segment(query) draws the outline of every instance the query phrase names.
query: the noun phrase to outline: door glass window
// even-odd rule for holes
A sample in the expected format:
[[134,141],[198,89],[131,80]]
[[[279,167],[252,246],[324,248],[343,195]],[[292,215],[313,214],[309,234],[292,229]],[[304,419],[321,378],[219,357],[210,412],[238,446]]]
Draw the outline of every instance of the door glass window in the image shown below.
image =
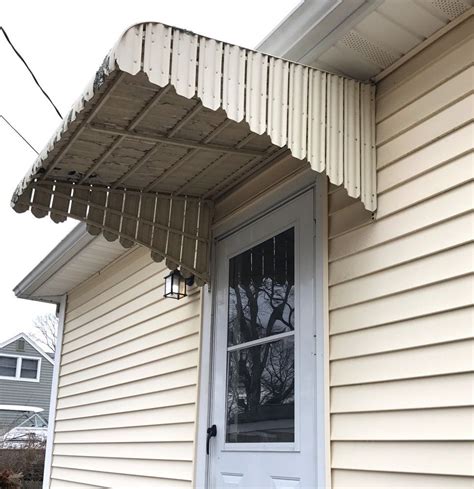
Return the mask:
[[229,262],[227,368],[227,419],[226,442],[294,442],[294,367],[295,283],[294,229],[292,228],[232,258]]

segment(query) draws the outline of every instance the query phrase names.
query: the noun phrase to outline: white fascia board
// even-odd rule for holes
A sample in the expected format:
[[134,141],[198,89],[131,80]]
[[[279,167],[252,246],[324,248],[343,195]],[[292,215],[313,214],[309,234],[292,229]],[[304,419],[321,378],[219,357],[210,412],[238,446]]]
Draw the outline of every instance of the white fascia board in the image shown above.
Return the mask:
[[35,297],[34,292],[50,278],[55,273],[82,250],[92,242],[96,237],[87,233],[85,223],[80,223],[13,289],[15,294],[19,298],[28,299],[59,304],[61,297],[57,296],[49,297]]
[[[335,8],[341,4],[344,0],[329,0],[311,1],[306,0],[301,3],[268,34],[256,47],[257,50],[276,56],[289,59],[289,54],[314,27],[320,24]],[[363,0],[356,0],[357,4]]]

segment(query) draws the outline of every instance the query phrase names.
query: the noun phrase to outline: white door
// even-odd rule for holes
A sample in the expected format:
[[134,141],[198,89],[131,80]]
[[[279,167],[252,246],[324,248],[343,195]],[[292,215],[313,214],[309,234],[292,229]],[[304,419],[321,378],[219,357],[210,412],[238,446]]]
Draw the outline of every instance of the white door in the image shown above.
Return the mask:
[[211,405],[211,425],[215,425],[215,436],[209,439],[208,473],[210,488],[285,488],[316,488],[316,419],[315,396],[316,386],[314,276],[314,239],[313,194],[309,191],[292,201],[219,242],[216,249],[216,295],[213,336],[213,355]]

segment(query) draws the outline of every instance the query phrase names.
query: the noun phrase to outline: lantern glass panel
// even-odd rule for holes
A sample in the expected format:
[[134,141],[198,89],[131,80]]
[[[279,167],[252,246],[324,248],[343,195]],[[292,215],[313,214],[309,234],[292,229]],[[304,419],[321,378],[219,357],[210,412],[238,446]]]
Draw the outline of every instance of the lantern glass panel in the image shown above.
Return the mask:
[[186,290],[186,284],[184,278],[178,270],[173,270],[169,275],[165,277],[165,290],[164,297],[169,298],[181,299],[187,295]]
[[178,295],[179,293],[180,297],[184,297],[187,295],[186,286],[186,282],[183,276],[181,275],[180,275],[178,283]]
[[169,295],[171,293],[172,287],[172,281],[173,279],[171,274],[165,277],[165,297]]

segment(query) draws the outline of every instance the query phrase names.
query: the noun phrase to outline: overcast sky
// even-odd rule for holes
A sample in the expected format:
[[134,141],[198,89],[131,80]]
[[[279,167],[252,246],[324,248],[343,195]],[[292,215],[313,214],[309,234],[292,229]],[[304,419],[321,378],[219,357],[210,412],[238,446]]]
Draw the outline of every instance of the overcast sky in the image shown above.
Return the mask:
[[[109,50],[123,31],[132,24],[144,21],[157,21],[185,28],[214,38],[253,48],[292,10],[299,4],[299,0],[127,0],[84,0],[73,2],[47,0],[33,1],[0,1],[0,23],[61,112],[65,115],[72,104],[79,96]],[[0,300],[2,317],[0,323],[0,342],[22,331],[30,332],[34,316],[54,311],[54,306],[15,298],[12,289],[78,223],[72,220],[59,224],[53,223],[50,218],[36,219],[30,213],[16,214],[10,207],[10,198],[16,186],[35,159],[35,153],[0,119],[0,217],[2,227],[0,245]],[[29,74],[0,34],[0,114],[7,118],[39,152],[54,132],[60,121],[56,113],[35,85]]]

